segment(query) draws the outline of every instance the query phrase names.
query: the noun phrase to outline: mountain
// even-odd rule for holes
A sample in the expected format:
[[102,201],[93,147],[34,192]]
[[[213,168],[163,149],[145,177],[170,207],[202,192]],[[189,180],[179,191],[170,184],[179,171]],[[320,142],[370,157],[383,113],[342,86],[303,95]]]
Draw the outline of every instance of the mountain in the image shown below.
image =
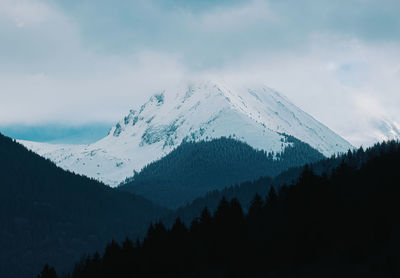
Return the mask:
[[253,180],[263,176],[274,177],[288,168],[318,161],[324,158],[322,154],[308,145],[290,136],[285,135],[285,140],[281,142],[287,145],[282,153],[275,154],[254,149],[245,143],[235,139],[222,137],[208,141],[184,142],[170,153],[159,160],[151,163],[143,168],[141,172],[137,173],[123,185],[118,188],[144,197],[160,205],[173,209],[177,208],[212,190],[219,190],[225,187],[248,180]]
[[380,142],[392,140],[400,140],[400,124],[390,117],[386,116],[371,116],[369,117],[364,117],[358,121],[359,129],[354,129],[346,132],[347,134],[347,138],[356,145],[361,146],[367,147],[371,146],[377,142]]
[[187,84],[172,90],[163,91],[153,96],[144,104],[137,109],[133,110],[121,121],[114,126],[106,137],[90,145],[54,145],[22,141],[21,143],[41,155],[54,161],[58,166],[99,180],[112,186],[116,186],[127,178],[133,175],[133,171],[139,171],[146,165],[164,156],[181,144],[183,140],[191,140],[196,141],[231,136],[248,144],[253,148],[276,153],[281,153],[288,144],[284,142],[284,134],[290,135],[308,144],[326,156],[346,151],[352,147],[348,142],[290,102],[286,97],[271,89],[263,86],[254,88],[244,87],[232,88],[221,82],[206,81]]
[[168,217],[164,218],[165,223],[170,224],[178,217],[187,224],[200,214],[202,210],[206,207],[212,212],[216,210],[220,201],[224,198],[229,201],[236,198],[240,203],[245,211],[247,211],[253,198],[257,194],[261,196],[267,196],[271,186],[279,190],[282,186],[294,184],[300,177],[305,167],[312,170],[316,174],[320,176],[325,175],[330,176],[343,164],[348,165],[355,169],[361,168],[364,164],[372,161],[381,156],[387,155],[392,152],[396,142],[390,141],[384,141],[364,150],[362,147],[338,156],[334,156],[313,162],[297,167],[293,167],[283,171],[275,177],[270,175],[254,179],[250,179],[241,183],[225,187],[222,189],[213,190],[195,199],[191,202],[173,211]]
[[318,176],[308,167],[304,167],[299,177],[290,187],[284,186],[277,190],[272,187],[265,198],[260,196],[254,197],[248,210],[245,213],[237,198],[229,201],[222,199],[213,213],[205,209],[189,225],[185,225],[179,218],[169,227],[160,222],[150,226],[145,238],[135,244],[127,239],[121,244],[113,241],[106,247],[104,255],[95,254],[78,262],[73,273],[73,278],[142,277],[306,277],[326,277],[330,278],[343,277],[400,277],[400,220],[398,216],[400,192],[399,181],[400,146],[398,142],[392,141],[376,145],[365,152],[361,149],[347,157],[350,164],[343,162],[331,172]]
[[114,238],[120,240],[129,235],[135,237],[143,234],[148,224],[166,213],[166,209],[157,206],[139,196],[115,190],[97,181],[62,170],[51,162],[28,150],[11,139],[0,134],[0,277],[16,278],[23,277],[34,277],[45,263],[49,262],[60,270],[67,270],[73,262],[89,252],[102,248],[109,241]]
[[375,131],[373,134],[379,141],[398,140],[400,140],[400,124],[387,118],[383,118],[378,120],[373,121],[373,126],[375,127]]

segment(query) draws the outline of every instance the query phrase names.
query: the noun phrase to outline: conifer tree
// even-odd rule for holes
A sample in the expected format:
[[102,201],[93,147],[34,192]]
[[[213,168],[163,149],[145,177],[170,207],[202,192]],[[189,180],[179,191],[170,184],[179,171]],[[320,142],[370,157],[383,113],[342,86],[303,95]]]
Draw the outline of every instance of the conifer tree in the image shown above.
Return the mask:
[[257,193],[256,193],[252,201],[251,202],[249,209],[248,216],[250,218],[258,216],[261,212],[264,204],[261,196]]
[[272,186],[271,185],[270,190],[266,199],[266,206],[269,207],[273,207],[275,206],[278,199],[278,197],[275,190],[274,186]]
[[49,266],[50,265],[46,264],[41,272],[38,276],[38,278],[58,278],[58,277],[54,268]]

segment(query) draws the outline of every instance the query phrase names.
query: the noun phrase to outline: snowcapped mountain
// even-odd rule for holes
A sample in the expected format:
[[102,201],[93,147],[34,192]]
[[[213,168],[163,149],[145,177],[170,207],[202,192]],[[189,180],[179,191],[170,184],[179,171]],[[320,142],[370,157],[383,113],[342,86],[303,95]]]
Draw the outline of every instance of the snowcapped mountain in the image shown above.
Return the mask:
[[398,123],[387,118],[381,118],[383,119],[373,121],[372,126],[374,127],[374,131],[372,135],[373,136],[378,139],[378,141],[396,140],[400,140],[400,126]]
[[391,118],[387,116],[372,115],[369,117],[364,117],[358,121],[359,128],[357,129],[348,131],[346,138],[352,142],[356,146],[370,147],[371,146],[378,142],[386,141],[391,140],[400,140],[400,124]]
[[114,187],[147,164],[164,156],[180,145],[183,140],[205,140],[227,136],[231,136],[247,143],[254,148],[268,151],[281,152],[285,146],[283,133],[291,135],[308,144],[327,156],[340,152],[344,152],[353,147],[349,143],[309,115],[298,108],[285,97],[268,87],[246,88],[234,89],[223,83],[207,81],[187,84],[171,91],[163,91],[154,95],[144,104],[137,109],[131,110],[129,114],[112,128],[106,137],[90,145],[55,145],[23,141],[21,143],[41,155],[48,158],[63,168],[98,179]]

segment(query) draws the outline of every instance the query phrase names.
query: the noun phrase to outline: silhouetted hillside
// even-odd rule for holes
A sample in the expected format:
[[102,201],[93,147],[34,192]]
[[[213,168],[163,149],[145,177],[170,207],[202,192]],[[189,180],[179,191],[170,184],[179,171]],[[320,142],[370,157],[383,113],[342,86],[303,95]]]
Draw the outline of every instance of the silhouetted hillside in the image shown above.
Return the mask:
[[84,254],[103,247],[106,242],[113,238],[120,240],[128,235],[137,236],[144,233],[150,221],[158,218],[166,211],[158,207],[141,197],[112,189],[96,181],[61,170],[49,161],[27,150],[23,146],[0,134],[0,277],[34,277],[45,262],[49,262],[59,270],[66,269]]

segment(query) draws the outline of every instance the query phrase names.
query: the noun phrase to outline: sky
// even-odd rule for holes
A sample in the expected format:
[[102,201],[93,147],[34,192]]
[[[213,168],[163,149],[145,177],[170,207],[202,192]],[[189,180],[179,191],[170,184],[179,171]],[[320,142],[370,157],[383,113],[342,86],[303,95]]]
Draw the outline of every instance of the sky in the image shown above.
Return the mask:
[[[249,84],[261,82],[285,95],[297,105],[356,146],[371,144],[376,138],[373,133],[385,123],[400,127],[400,56],[400,1],[396,0],[229,0],[78,0],[0,0],[0,131],[32,140],[55,141],[62,137],[69,138],[76,133],[84,141],[97,139],[133,108],[144,102],[151,95],[189,78],[211,76],[233,83]],[[42,127],[45,131],[41,137],[36,134]]]

